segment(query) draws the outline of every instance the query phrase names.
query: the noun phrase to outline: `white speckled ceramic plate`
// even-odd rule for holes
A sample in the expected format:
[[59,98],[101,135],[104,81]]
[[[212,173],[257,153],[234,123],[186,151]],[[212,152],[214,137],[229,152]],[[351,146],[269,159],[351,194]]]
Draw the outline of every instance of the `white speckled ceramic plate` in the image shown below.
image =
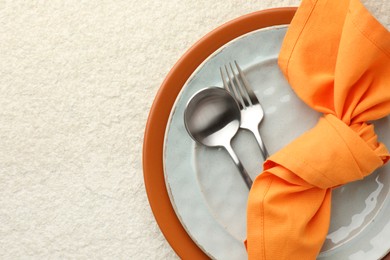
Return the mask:
[[[292,140],[316,124],[319,114],[308,107],[298,99],[285,80],[277,65],[277,58],[287,27],[277,26],[252,32],[230,42],[218,50],[200,65],[183,87],[172,110],[169,122],[166,130],[164,156],[164,171],[168,192],[175,211],[185,229],[198,246],[211,258],[222,259],[246,259],[247,256],[243,242],[246,236],[246,203],[248,191],[234,165],[225,150],[204,147],[195,143],[186,132],[183,120],[185,105],[193,94],[203,88],[211,86],[223,87],[219,72],[219,67],[234,60],[239,63],[256,93],[265,111],[265,118],[260,128],[265,143],[270,153],[276,152]],[[390,167],[386,166],[374,173],[364,180],[346,185],[334,190],[333,198],[331,226],[319,259],[378,259],[386,254],[390,248]],[[247,132],[241,130],[233,140],[233,147],[253,179],[262,171],[262,158],[254,138]],[[390,117],[375,122],[379,139],[390,147]]]

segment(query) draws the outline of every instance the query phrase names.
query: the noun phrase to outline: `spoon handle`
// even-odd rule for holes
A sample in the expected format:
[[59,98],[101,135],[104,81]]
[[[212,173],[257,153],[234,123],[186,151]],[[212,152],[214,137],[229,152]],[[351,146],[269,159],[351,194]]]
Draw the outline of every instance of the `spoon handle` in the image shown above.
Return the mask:
[[241,162],[236,154],[233,149],[230,143],[226,145],[225,144],[225,148],[231,157],[238,169],[244,181],[248,188],[249,190],[251,187],[253,182],[252,181],[249,175],[243,166]]

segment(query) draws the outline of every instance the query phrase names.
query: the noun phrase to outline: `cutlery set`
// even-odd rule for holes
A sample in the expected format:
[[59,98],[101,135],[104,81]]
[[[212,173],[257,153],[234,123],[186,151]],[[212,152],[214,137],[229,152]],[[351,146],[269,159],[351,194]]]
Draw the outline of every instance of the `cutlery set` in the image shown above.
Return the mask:
[[259,101],[239,65],[234,60],[234,67],[231,63],[220,68],[221,77],[223,84],[223,88],[215,87],[210,87],[200,90],[191,97],[184,112],[184,121],[187,131],[194,141],[202,145],[210,147],[224,147],[229,154],[235,164],[248,188],[252,187],[252,180],[234,151],[231,145],[231,141],[240,128],[250,131],[254,136],[259,146],[264,160],[269,156],[266,148],[259,132],[259,126],[264,117],[264,112]]

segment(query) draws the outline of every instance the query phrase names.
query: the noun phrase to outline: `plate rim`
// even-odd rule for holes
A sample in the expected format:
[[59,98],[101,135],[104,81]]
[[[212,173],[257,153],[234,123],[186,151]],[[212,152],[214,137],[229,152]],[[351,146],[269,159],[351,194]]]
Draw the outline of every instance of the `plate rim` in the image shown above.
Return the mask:
[[228,42],[242,35],[252,31],[271,26],[286,24],[290,23],[296,11],[297,7],[281,7],[258,11],[244,15],[228,22],[218,27],[204,36],[197,42],[181,57],[170,71],[163,82],[158,91],[151,107],[145,129],[144,136],[142,158],[144,177],[144,183],[147,195],[152,212],[161,231],[176,254],[183,258],[202,259],[207,259],[209,258],[190,237],[187,233],[176,215],[170,200],[165,182],[163,166],[163,148],[166,126],[168,122],[171,111],[177,96],[187,80],[200,64],[210,55]]

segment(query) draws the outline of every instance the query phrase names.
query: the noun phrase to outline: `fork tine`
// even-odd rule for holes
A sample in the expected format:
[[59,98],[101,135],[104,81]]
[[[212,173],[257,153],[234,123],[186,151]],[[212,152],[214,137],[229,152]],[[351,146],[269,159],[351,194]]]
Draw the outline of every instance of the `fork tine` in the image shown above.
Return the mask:
[[243,88],[241,83],[236,73],[235,72],[231,63],[229,63],[230,67],[231,70],[234,76],[234,79],[237,85],[236,88],[238,88],[240,93],[241,98],[242,97],[246,107],[252,105],[252,104],[248,95],[248,92]]
[[[245,104],[241,95],[238,91],[233,81],[233,79],[230,74],[226,65],[225,64],[225,68],[226,74],[227,74],[231,89],[234,91],[232,92],[236,100],[239,100],[240,109],[245,107]],[[233,74],[234,76],[234,73]]]
[[251,105],[254,104],[260,103],[259,102],[247,79],[246,78],[246,77],[242,71],[242,70],[238,64],[237,61],[234,61],[235,65],[237,69],[242,82],[246,91],[247,98],[250,100],[251,104]]
[[222,67],[220,67],[220,73],[223,83],[223,85],[225,89],[226,90],[231,93],[232,93],[232,89],[231,88],[228,84],[225,78],[225,76],[223,72]]

